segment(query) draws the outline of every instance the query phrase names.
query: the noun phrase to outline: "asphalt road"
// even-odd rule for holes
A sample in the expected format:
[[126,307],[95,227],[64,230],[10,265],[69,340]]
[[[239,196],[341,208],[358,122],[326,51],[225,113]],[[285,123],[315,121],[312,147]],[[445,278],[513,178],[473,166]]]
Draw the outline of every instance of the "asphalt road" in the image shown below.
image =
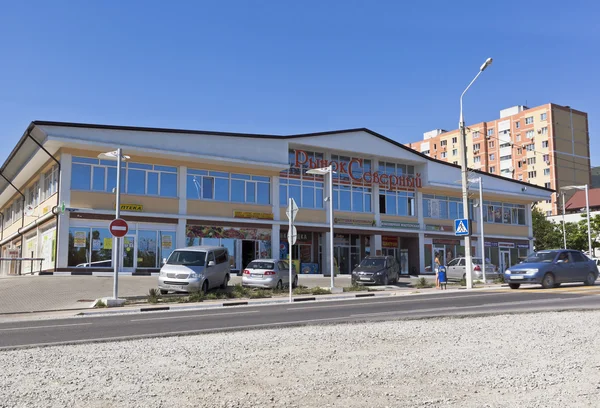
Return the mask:
[[424,295],[365,298],[339,301],[306,302],[246,307],[234,307],[205,310],[195,310],[176,312],[153,312],[69,318],[65,319],[9,322],[0,324],[0,350],[18,347],[40,346],[98,341],[109,341],[147,337],[181,335],[231,330],[241,330],[311,324],[327,324],[347,322],[402,319],[464,315],[497,314],[513,312],[526,312],[577,309],[600,309],[600,296],[596,287],[591,287],[592,291],[568,292],[557,290],[533,290],[507,291],[499,290],[437,293]]

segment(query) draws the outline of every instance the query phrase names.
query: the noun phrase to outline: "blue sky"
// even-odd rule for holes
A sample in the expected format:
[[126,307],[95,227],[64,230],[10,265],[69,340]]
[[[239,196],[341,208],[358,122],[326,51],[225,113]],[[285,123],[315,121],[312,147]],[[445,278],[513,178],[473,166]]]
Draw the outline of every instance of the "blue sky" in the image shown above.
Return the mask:
[[[63,1],[3,1],[0,22],[0,164],[4,161],[31,120],[49,120],[274,134],[288,134],[366,127],[404,143],[421,140],[423,132],[436,128],[453,129],[457,127],[460,94],[488,56],[495,60],[465,97],[466,124],[497,118],[500,109],[519,104],[537,105],[552,102],[588,112],[593,152],[600,149],[595,133],[600,129],[600,105],[597,66],[600,62],[599,2],[581,1],[424,1],[418,2],[350,0],[144,1]],[[600,166],[598,154],[592,153],[592,163]]]

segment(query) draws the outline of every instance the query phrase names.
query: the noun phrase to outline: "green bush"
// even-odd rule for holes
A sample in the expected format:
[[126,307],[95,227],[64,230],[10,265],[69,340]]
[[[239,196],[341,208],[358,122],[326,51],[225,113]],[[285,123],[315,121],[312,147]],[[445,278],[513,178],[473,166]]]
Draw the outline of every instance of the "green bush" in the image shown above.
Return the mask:
[[182,303],[193,302],[203,302],[207,297],[203,292],[199,291],[197,292],[193,292],[186,298],[182,298],[185,299]]
[[434,286],[431,282],[424,277],[420,277],[413,286],[416,288],[430,288]]
[[319,287],[314,287],[316,288],[312,288],[311,293],[313,295],[320,295],[331,294],[331,291],[332,290]]
[[251,291],[249,297],[249,298],[253,299],[266,298],[271,298],[272,296],[270,292],[266,290],[262,289],[256,289],[258,290]]
[[312,294],[312,289],[308,288],[305,286],[298,286],[293,290],[293,294],[296,295],[303,295]]
[[154,304],[158,303],[160,298],[161,298],[160,292],[159,290],[155,288],[151,288],[149,291],[148,298],[148,303]]
[[366,291],[370,290],[365,286],[358,285],[354,284],[354,285],[348,287],[344,287],[343,290],[343,292],[365,291]]
[[95,303],[94,308],[106,308],[107,306],[107,305],[103,300],[99,300]]

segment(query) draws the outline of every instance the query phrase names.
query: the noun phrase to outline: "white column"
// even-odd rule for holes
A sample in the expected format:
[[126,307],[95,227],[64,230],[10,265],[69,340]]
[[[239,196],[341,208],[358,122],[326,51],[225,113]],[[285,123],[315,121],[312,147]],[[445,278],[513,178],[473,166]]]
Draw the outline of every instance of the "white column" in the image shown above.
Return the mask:
[[65,213],[59,215],[58,220],[58,233],[56,237],[57,253],[57,260],[58,258],[57,267],[60,268],[66,268],[68,265],[69,243],[69,238],[70,216],[69,212],[65,210]]
[[416,194],[415,210],[417,215],[417,220],[419,224],[421,229],[425,228],[424,222],[423,207],[423,194],[419,191],[417,191]]
[[179,166],[178,194],[179,198],[179,215],[187,215],[187,166]]
[[381,251],[382,249],[382,236],[380,233],[379,235],[375,235],[371,236],[371,255],[377,255],[377,251]]
[[179,218],[178,221],[176,232],[176,248],[181,248],[186,247],[186,226],[187,222],[186,218]]
[[418,274],[422,274],[425,270],[425,247],[424,249],[425,241],[425,234],[421,232],[418,234],[419,256],[419,267]]
[[[69,241],[70,213],[66,210],[65,213],[58,215],[56,240],[57,250],[57,262],[56,264],[58,268],[66,268],[68,265]],[[60,157],[60,182],[57,206],[60,207],[63,201],[66,207],[70,207],[70,200],[71,196],[70,185],[72,170],[72,155],[64,152]],[[40,179],[40,190],[43,191],[44,187],[43,174]]]
[[[374,214],[374,218],[377,226],[381,226],[381,218],[379,196],[379,185],[372,182],[372,206]],[[371,171],[373,172],[378,171],[378,159],[374,159],[372,162],[372,166]],[[373,251],[373,255],[375,254]]]
[[[280,176],[271,176],[271,195],[272,209],[274,220],[276,221],[280,220],[280,204],[279,200],[280,188]],[[274,258],[278,258],[275,255]]]
[[271,257],[276,259],[279,258],[280,248],[280,225],[278,224],[273,224],[272,226],[271,239]]

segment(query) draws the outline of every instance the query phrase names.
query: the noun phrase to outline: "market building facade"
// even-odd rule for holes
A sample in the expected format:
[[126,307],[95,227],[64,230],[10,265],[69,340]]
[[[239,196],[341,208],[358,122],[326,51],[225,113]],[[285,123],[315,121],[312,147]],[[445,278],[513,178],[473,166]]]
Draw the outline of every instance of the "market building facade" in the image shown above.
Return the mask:
[[[403,274],[430,273],[436,252],[446,261],[464,253],[464,241],[454,235],[453,220],[462,216],[460,167],[433,159],[365,128],[291,136],[276,136],[33,121],[1,169],[0,200],[2,223],[0,273],[4,275],[42,271],[72,272],[110,271],[114,244],[107,226],[114,217],[117,162],[98,159],[99,154],[120,147],[131,158],[122,163],[121,214],[129,223],[129,234],[122,240],[123,252],[122,273],[154,273],[175,248],[196,245],[218,245],[228,248],[232,271],[239,271],[254,258],[288,257],[286,205],[292,197],[300,209],[296,219],[299,240],[290,251],[301,273],[328,273],[329,206],[324,203],[329,186],[329,177],[307,174],[308,169],[333,166],[334,254],[338,273],[347,274],[368,254],[386,254],[398,258]],[[552,190],[480,172],[484,185],[484,225],[487,257],[496,265],[508,267],[532,249],[531,203],[550,198]],[[478,212],[471,209],[474,253],[480,257]],[[10,262],[9,258],[33,258],[37,261]]]

